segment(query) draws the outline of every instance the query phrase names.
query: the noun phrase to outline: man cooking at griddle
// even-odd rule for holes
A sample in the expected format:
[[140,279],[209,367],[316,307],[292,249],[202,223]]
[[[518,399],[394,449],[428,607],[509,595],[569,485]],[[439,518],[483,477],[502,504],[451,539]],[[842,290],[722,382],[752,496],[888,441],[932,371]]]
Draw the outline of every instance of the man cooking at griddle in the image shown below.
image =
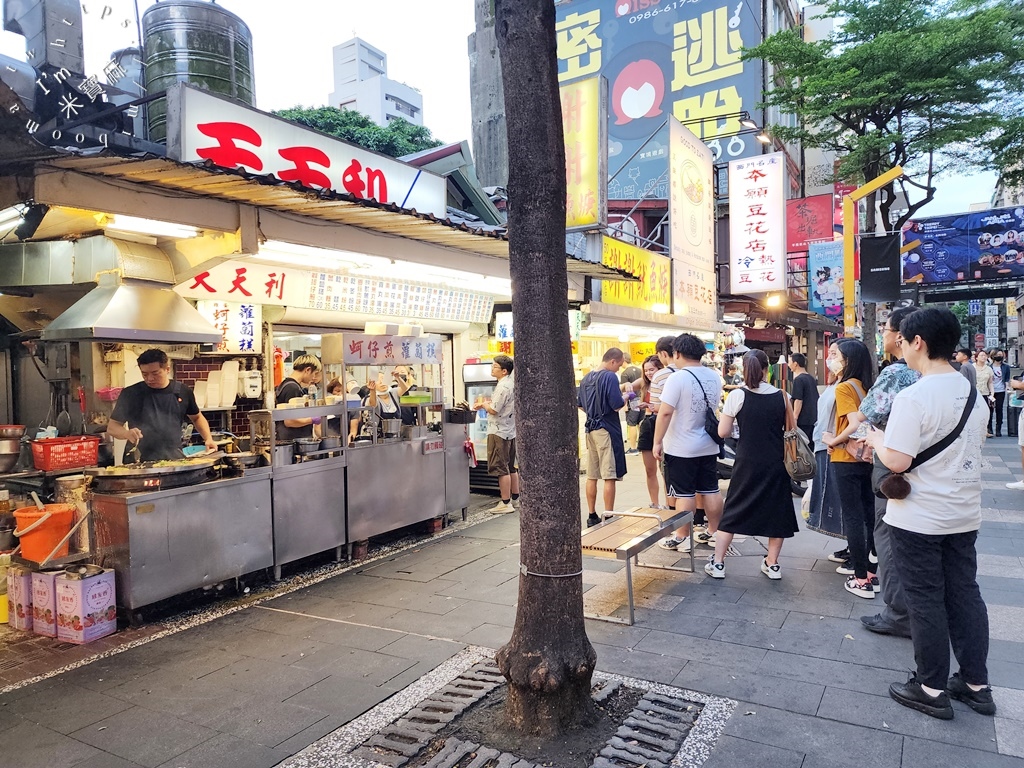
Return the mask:
[[113,438],[129,441],[125,451],[125,461],[131,461],[135,456],[133,449],[138,444],[140,462],[182,459],[182,426],[187,418],[199,433],[209,451],[216,449],[207,420],[198,407],[192,389],[170,378],[170,362],[164,351],[150,348],[138,356],[138,363],[144,381],[124,388],[115,405],[106,431]]

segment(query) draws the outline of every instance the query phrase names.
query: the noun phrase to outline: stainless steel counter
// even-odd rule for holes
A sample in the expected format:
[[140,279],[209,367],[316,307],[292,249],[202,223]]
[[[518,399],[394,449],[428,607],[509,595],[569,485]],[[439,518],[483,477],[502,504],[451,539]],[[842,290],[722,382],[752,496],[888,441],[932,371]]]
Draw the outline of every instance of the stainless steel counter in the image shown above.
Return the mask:
[[346,469],[347,453],[335,451],[336,455],[289,465],[273,467],[273,560],[276,578],[280,578],[283,564],[330,549],[336,549],[336,559],[340,559],[340,549],[346,542]]
[[469,436],[465,424],[446,423],[442,426],[445,443],[444,457],[445,479],[445,508],[447,513],[461,512],[464,521],[467,516],[470,493],[470,475],[469,458],[465,451],[464,444]]
[[350,448],[346,450],[348,465],[348,538],[353,542],[402,527],[444,515],[446,510],[444,489],[445,469],[445,455],[443,450],[424,454],[424,444],[439,439],[436,434],[426,438]]
[[95,494],[91,500],[96,556],[101,564],[117,571],[117,604],[132,610],[190,590],[217,583],[269,567],[273,564],[273,532],[271,512],[271,478],[269,470],[257,469],[237,478],[218,480],[182,488],[141,493],[117,494]]

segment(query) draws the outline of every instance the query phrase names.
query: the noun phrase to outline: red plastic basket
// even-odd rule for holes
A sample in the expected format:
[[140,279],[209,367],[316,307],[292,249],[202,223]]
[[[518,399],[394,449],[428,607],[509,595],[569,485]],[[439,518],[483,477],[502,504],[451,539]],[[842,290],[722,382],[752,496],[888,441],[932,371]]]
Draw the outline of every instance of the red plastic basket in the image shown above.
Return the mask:
[[95,465],[98,459],[98,446],[101,441],[99,438],[87,436],[39,439],[31,441],[34,468],[44,471],[49,471],[78,468]]

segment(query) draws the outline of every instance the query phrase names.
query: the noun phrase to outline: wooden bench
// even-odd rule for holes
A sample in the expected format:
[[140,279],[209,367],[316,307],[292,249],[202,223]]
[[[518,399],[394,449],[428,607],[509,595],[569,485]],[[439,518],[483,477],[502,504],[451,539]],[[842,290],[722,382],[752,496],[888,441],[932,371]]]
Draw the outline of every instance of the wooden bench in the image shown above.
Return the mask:
[[638,555],[681,526],[692,523],[693,513],[635,507],[624,511],[617,511],[600,524],[584,530],[582,534],[582,550],[584,555],[625,561],[629,616],[628,621],[616,617],[585,614],[588,618],[630,625],[634,624],[634,601],[631,562],[640,567],[694,573],[694,560],[692,540],[689,554],[690,568],[639,562]]

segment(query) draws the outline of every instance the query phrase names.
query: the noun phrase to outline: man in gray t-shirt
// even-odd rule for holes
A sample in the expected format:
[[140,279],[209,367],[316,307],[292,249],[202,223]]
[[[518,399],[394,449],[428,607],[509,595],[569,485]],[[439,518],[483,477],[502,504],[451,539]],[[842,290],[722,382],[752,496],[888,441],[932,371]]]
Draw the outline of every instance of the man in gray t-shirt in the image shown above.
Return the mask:
[[970,351],[965,348],[961,348],[956,351],[954,359],[959,366],[959,372],[970,381],[973,387],[977,388],[977,376],[974,364],[971,359]]

